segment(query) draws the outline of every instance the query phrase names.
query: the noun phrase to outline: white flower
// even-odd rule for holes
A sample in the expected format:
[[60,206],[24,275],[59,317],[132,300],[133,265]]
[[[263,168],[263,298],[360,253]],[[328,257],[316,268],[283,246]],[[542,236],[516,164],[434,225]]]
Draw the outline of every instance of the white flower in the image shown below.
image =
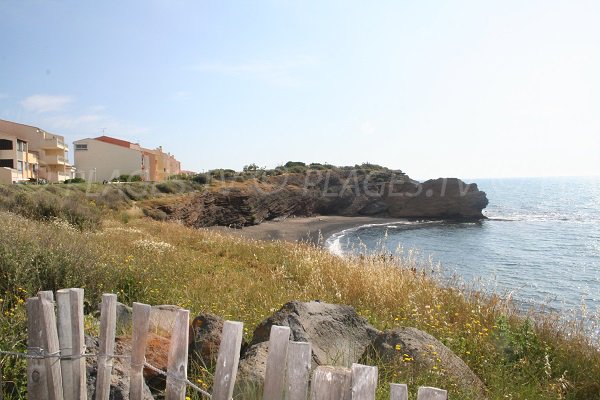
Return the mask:
[[161,253],[171,250],[175,248],[174,246],[168,243],[160,241],[155,241],[147,239],[136,240],[133,244],[137,247],[150,251]]

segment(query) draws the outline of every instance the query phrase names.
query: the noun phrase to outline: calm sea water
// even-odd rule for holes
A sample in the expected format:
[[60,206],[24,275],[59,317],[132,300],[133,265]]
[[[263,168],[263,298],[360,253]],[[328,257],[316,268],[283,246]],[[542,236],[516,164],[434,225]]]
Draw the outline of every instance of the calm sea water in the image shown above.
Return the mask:
[[443,273],[448,276],[456,274],[467,282],[479,280],[485,289],[505,294],[511,292],[514,299],[521,303],[542,305],[567,314],[569,310],[581,310],[584,304],[591,313],[600,310],[600,177],[592,178],[540,178],[477,180],[478,187],[486,192],[490,203],[484,213],[490,219],[477,223],[402,222],[386,225],[366,226],[338,233],[326,240],[330,250],[339,254],[386,250],[394,253],[400,245],[404,250],[415,248],[421,257],[441,264]]

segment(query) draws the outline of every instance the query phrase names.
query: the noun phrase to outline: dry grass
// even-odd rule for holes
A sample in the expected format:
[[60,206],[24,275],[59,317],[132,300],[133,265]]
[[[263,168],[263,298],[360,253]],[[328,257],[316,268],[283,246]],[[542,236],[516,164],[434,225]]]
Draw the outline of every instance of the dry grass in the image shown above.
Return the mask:
[[[352,305],[378,329],[412,326],[425,330],[441,340],[460,356],[489,387],[491,399],[600,399],[600,355],[584,336],[576,332],[567,335],[558,321],[550,316],[541,316],[536,324],[516,314],[510,304],[495,296],[487,297],[472,291],[444,286],[433,276],[414,271],[412,260],[381,257],[344,260],[313,246],[275,242],[259,242],[228,236],[212,231],[190,229],[173,223],[162,223],[139,217],[139,213],[132,213],[126,223],[118,219],[105,219],[98,231],[80,231],[60,222],[31,221],[11,213],[0,212],[0,286],[3,292],[0,348],[24,348],[24,312],[22,300],[42,289],[81,287],[86,288],[86,306],[88,311],[94,308],[103,292],[117,293],[121,302],[139,301],[154,304],[175,304],[188,308],[194,313],[206,311],[245,323],[247,336],[257,324],[289,300],[319,300]],[[386,383],[390,380],[447,387],[455,400],[472,398],[446,377],[443,368],[416,374],[409,370],[382,366],[378,398],[385,399]],[[22,365],[12,363],[4,368],[5,380],[14,382],[16,394],[23,391]]]

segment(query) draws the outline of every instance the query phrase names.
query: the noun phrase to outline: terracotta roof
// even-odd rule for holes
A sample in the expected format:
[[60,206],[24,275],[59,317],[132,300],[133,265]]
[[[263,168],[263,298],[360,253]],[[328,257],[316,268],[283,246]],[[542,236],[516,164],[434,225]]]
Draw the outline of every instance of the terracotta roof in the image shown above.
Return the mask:
[[112,144],[128,148],[131,148],[132,144],[131,142],[106,136],[101,136],[94,139],[103,142]]

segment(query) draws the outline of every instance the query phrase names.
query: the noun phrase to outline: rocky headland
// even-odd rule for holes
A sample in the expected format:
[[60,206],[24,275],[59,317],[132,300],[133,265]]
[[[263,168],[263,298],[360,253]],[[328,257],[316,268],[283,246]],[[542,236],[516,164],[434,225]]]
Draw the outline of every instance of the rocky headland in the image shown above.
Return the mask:
[[147,215],[157,219],[176,220],[192,227],[224,226],[238,228],[255,225],[265,222],[293,217],[326,216],[358,216],[436,220],[477,220],[485,218],[482,213],[488,202],[485,192],[480,191],[475,183],[468,184],[457,178],[442,178],[420,182],[412,179],[402,172],[385,169],[371,170],[338,168],[329,170],[307,170],[301,173],[284,173],[272,176],[262,175],[242,179],[238,176],[233,179],[214,181],[204,190],[165,201],[158,199],[144,206]]

